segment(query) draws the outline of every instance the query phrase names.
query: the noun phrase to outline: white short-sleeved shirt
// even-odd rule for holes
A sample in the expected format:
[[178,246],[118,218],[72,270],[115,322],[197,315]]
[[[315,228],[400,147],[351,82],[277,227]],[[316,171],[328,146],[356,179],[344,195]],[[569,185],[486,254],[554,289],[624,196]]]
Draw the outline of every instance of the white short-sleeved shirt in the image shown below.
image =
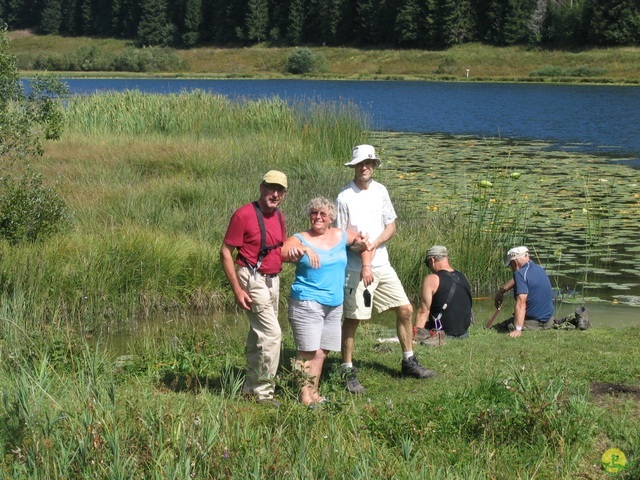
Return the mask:
[[[378,238],[388,224],[394,222],[397,216],[386,187],[371,179],[368,187],[365,191],[361,189],[352,181],[342,189],[337,198],[338,213],[336,222],[338,227],[355,232],[361,232],[369,235],[369,240],[373,241]],[[372,260],[372,269],[389,265],[389,258],[386,245],[382,244],[378,247]],[[348,259],[347,270],[360,271],[362,264],[360,255],[348,251]]]

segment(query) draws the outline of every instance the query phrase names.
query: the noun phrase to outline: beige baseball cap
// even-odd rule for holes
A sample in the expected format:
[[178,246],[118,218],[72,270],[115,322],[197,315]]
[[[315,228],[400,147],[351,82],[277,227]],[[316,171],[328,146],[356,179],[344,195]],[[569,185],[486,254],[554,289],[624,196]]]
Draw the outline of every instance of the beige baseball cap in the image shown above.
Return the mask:
[[288,188],[287,179],[286,175],[282,172],[275,170],[270,170],[264,175],[263,179],[264,183],[281,185],[284,189]]

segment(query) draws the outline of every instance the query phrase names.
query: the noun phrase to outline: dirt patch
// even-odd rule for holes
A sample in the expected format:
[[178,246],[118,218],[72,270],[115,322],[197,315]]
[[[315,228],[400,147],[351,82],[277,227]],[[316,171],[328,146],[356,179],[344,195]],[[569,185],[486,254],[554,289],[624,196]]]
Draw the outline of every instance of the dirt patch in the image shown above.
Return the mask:
[[24,29],[20,30],[15,30],[7,33],[7,38],[10,40],[27,37],[34,35],[34,34],[33,30],[29,29]]
[[612,395],[628,395],[640,399],[640,387],[631,385],[609,383],[605,382],[593,382],[590,387],[591,394],[595,396]]

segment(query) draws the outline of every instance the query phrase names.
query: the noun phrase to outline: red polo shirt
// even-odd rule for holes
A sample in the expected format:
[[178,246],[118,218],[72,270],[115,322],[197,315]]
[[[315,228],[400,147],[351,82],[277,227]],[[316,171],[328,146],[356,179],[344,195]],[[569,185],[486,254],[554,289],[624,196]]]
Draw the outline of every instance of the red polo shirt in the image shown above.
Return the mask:
[[[239,254],[253,264],[256,264],[261,244],[261,232],[256,212],[252,203],[248,203],[236,210],[231,219],[223,241],[227,244],[236,247]],[[281,222],[279,214],[275,211],[268,214],[263,213],[266,235],[266,246],[272,246],[285,241],[286,237],[284,217],[283,213]],[[265,274],[276,274],[281,271],[282,263],[280,246],[269,251],[263,260],[259,272]],[[242,259],[236,258],[236,264],[246,266]]]

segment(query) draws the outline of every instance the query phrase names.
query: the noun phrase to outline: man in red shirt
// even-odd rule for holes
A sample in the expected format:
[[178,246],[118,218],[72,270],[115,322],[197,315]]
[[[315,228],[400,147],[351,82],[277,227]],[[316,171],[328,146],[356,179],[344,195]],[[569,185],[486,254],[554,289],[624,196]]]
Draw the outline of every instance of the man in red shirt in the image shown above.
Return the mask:
[[[247,370],[243,391],[247,396],[254,396],[259,403],[274,403],[274,379],[279,364],[281,340],[281,329],[278,321],[279,275],[282,266],[281,247],[286,238],[284,214],[276,207],[283,201],[287,191],[287,178],[285,174],[272,169],[264,175],[260,188],[260,198],[256,201],[245,205],[236,210],[231,219],[220,250],[220,260],[235,297],[236,303],[247,312],[250,325],[247,341]],[[235,260],[233,254],[237,248],[237,254]]]

